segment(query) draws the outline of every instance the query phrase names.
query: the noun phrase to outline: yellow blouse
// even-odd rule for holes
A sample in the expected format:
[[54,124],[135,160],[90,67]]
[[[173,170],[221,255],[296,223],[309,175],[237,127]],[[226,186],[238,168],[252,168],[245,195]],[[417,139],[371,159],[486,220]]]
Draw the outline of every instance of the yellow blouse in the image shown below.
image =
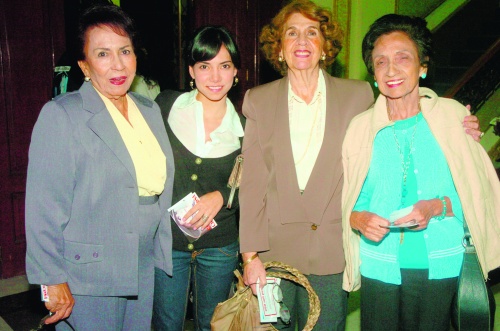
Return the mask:
[[147,196],[158,195],[162,193],[167,175],[166,158],[156,138],[149,127],[134,101],[127,95],[128,112],[129,122],[125,118],[109,99],[96,90],[102,99],[116,126],[125,144],[134,164],[137,180],[139,196]]

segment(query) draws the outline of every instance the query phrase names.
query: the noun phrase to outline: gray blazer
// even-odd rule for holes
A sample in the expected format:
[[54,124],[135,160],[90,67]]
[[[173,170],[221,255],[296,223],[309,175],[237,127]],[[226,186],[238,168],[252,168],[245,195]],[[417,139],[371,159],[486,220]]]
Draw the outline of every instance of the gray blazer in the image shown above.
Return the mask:
[[[56,284],[68,282],[73,294],[100,296],[130,296],[138,294],[138,238],[137,230],[139,199],[135,169],[131,158],[117,128],[103,102],[90,83],[84,83],[78,91],[61,95],[44,106],[35,125],[30,146],[26,193],[26,232],[27,244],[26,269],[29,282],[36,284]],[[167,177],[164,190],[159,199],[162,217],[155,241],[155,265],[170,274],[172,270],[171,251],[171,233],[169,217],[167,210],[171,204],[174,173],[173,155],[157,103],[132,92],[132,97],[159,143],[167,159]]]

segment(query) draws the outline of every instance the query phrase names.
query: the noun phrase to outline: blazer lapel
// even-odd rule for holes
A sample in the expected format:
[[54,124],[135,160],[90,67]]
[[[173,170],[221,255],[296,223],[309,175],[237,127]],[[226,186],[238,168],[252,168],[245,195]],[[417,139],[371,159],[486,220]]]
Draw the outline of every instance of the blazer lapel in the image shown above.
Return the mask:
[[[174,170],[173,159],[173,155],[172,151],[163,121],[158,121],[158,117],[152,109],[153,103],[151,100],[133,94],[129,94],[136,104],[149,127],[156,138],[162,150],[165,155],[167,162],[167,177],[173,176]],[[146,111],[145,107],[150,108]]]
[[276,100],[275,114],[274,141],[274,155],[276,167],[276,178],[278,187],[287,187],[288,190],[292,190],[289,193],[299,202],[300,195],[301,196],[296,173],[291,142],[288,106],[288,78],[285,77],[280,83]]
[[110,149],[122,163],[132,176],[135,182],[137,182],[136,174],[134,165],[129,153],[113,120],[106,108],[104,103],[91,84],[92,83],[84,83],[80,89],[83,101],[83,108],[87,111],[94,114],[87,123],[88,126]]
[[339,118],[342,114],[340,110],[339,100],[341,97],[332,77],[325,72],[323,72],[325,80],[326,94],[326,105],[325,130],[322,144],[316,161],[304,192],[304,202],[307,206],[307,213],[310,221],[316,223],[321,223],[322,218],[322,214],[336,190],[342,189],[341,180],[343,172],[341,161],[342,129]]

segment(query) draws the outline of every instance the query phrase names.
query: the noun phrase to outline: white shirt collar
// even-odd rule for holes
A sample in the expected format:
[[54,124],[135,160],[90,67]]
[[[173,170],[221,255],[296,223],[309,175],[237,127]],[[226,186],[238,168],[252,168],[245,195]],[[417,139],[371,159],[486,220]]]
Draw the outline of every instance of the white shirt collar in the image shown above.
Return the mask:
[[[212,134],[217,133],[222,133],[228,131],[232,132],[235,136],[240,137],[244,137],[244,131],[239,117],[232,102],[226,97],[226,113],[220,125],[217,129],[212,132]],[[195,89],[187,93],[182,94],[175,102],[171,110],[177,110],[176,112],[188,107],[192,107],[196,113],[197,118],[203,118],[203,109],[200,102],[196,98],[199,92],[197,89]]]

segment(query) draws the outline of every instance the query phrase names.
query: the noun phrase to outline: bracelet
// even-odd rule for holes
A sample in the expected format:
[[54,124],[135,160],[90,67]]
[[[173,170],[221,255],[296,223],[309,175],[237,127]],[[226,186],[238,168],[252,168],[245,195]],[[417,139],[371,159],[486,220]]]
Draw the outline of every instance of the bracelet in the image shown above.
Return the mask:
[[258,253],[253,254],[250,258],[245,261],[244,262],[241,267],[244,268],[256,258],[258,258]]
[[444,196],[439,198],[441,201],[443,205],[443,207],[442,212],[440,216],[434,217],[438,220],[441,220],[445,218],[447,213],[447,204]]

